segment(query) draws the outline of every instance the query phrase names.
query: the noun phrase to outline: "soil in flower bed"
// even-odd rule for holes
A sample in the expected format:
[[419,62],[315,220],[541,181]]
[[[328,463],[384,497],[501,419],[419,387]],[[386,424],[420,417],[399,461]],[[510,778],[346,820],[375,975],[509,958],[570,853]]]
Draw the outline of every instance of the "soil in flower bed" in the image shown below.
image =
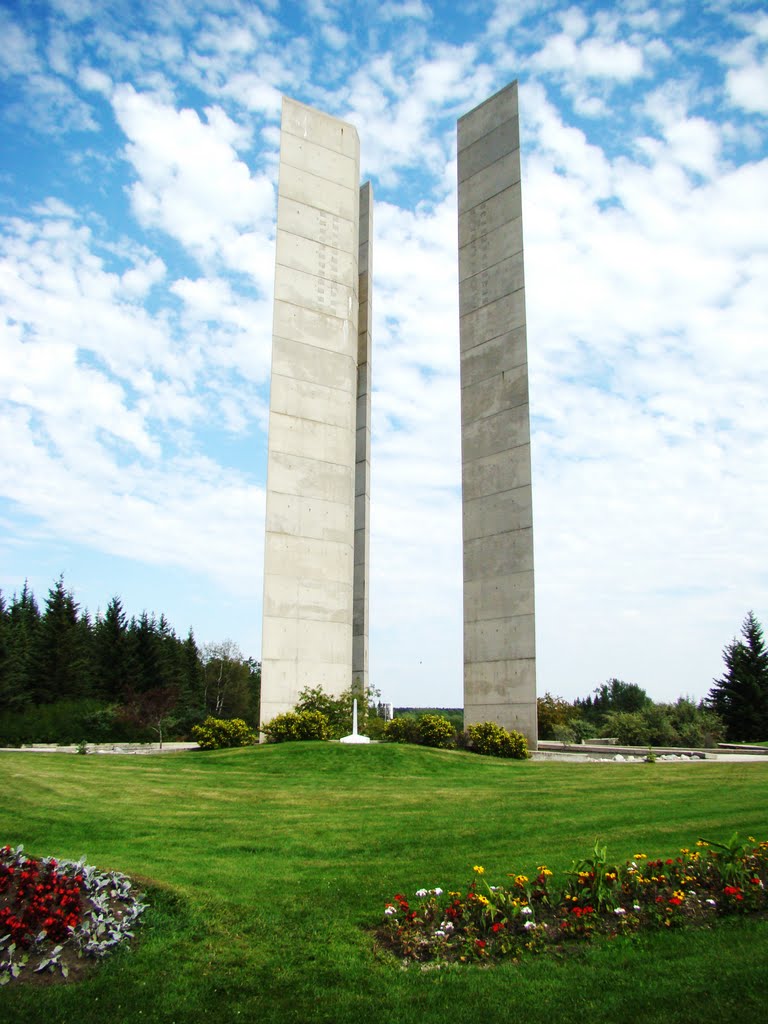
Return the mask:
[[80,978],[99,961],[134,936],[133,929],[145,907],[129,879],[118,872],[103,872],[85,863],[27,856],[21,848],[0,847],[0,985],[19,982],[48,985]]

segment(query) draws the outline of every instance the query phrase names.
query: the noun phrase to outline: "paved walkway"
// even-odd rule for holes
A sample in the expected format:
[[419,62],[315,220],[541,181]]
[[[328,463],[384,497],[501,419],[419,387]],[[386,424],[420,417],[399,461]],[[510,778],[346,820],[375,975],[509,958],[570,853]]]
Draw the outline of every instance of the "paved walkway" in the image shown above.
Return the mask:
[[[139,744],[135,743],[125,743],[87,744],[87,751],[88,755],[98,754],[103,755],[111,754],[134,755],[153,755],[170,753],[186,750],[197,750],[199,745],[195,742],[164,742],[161,749],[158,743]],[[78,753],[78,745],[54,745],[34,744],[18,748],[0,747],[0,752],[51,753],[62,753],[73,754]]]

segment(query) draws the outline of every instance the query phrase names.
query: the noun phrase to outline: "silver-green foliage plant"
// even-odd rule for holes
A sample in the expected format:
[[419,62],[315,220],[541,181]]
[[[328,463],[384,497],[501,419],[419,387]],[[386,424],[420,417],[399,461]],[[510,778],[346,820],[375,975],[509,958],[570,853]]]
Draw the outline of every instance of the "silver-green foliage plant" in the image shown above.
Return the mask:
[[525,736],[515,731],[509,731],[493,722],[484,722],[470,725],[466,731],[468,748],[472,751],[479,754],[504,758],[521,759],[526,759],[530,756]]
[[0,849],[0,986],[19,978],[25,968],[28,974],[59,972],[65,979],[74,960],[85,958],[102,959],[127,939],[134,938],[134,928],[147,905],[141,901],[128,877],[118,872],[106,872],[86,864],[85,859],[74,861],[27,857],[21,845],[14,849],[7,845]]
[[315,740],[327,740],[331,738],[331,730],[327,716],[319,711],[304,710],[306,711],[287,712],[276,716],[267,724],[261,727],[261,731],[266,735],[268,742],[273,743]]
[[192,737],[201,749],[208,750],[246,746],[254,744],[257,740],[257,734],[241,719],[233,719],[229,720],[219,719],[210,716],[200,725],[194,726],[191,731]]

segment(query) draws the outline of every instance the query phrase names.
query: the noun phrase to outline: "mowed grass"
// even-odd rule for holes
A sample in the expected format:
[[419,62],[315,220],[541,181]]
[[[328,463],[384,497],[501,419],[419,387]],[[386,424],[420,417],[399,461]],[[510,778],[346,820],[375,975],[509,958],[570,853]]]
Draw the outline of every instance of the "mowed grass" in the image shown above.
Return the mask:
[[384,902],[398,891],[412,893],[421,886],[466,887],[475,864],[483,864],[489,882],[547,863],[555,871],[567,869],[600,838],[618,861],[639,852],[672,855],[698,838],[727,839],[733,831],[768,839],[768,764],[588,764],[506,762],[460,753],[387,745],[294,744],[229,751],[175,754],[152,758],[0,753],[0,842],[22,843],[30,853],[76,858],[146,879],[150,904],[138,944],[110,959],[85,981],[46,988],[10,985],[0,990],[0,1022],[196,1022],[222,1020],[356,1024],[511,1021],[685,1024],[762,1018],[768,1001],[768,921],[739,919],[706,931],[673,930],[583,947],[563,958],[544,956],[490,969],[474,966],[438,971],[405,970],[376,950],[371,931],[381,918]]

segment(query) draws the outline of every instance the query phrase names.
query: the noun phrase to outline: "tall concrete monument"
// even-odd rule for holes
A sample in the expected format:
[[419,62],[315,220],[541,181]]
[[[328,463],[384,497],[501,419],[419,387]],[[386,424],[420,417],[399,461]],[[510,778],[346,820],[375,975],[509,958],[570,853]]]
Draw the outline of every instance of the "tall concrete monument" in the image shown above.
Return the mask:
[[358,286],[359,308],[358,325],[355,496],[353,647],[352,675],[354,687],[365,694],[368,689],[369,585],[371,436],[372,288],[373,189],[368,181],[360,188],[359,225]]
[[490,720],[524,733],[533,749],[537,745],[532,508],[528,376],[523,256],[519,127],[517,83],[512,83],[458,120],[458,179],[464,590],[464,725]]
[[320,686],[334,696],[350,688],[356,676],[367,683],[368,575],[368,514],[370,467],[370,307],[371,188],[359,189],[359,140],[353,126],[285,97],[281,125],[267,483],[263,617],[261,723],[294,707],[303,687]]

